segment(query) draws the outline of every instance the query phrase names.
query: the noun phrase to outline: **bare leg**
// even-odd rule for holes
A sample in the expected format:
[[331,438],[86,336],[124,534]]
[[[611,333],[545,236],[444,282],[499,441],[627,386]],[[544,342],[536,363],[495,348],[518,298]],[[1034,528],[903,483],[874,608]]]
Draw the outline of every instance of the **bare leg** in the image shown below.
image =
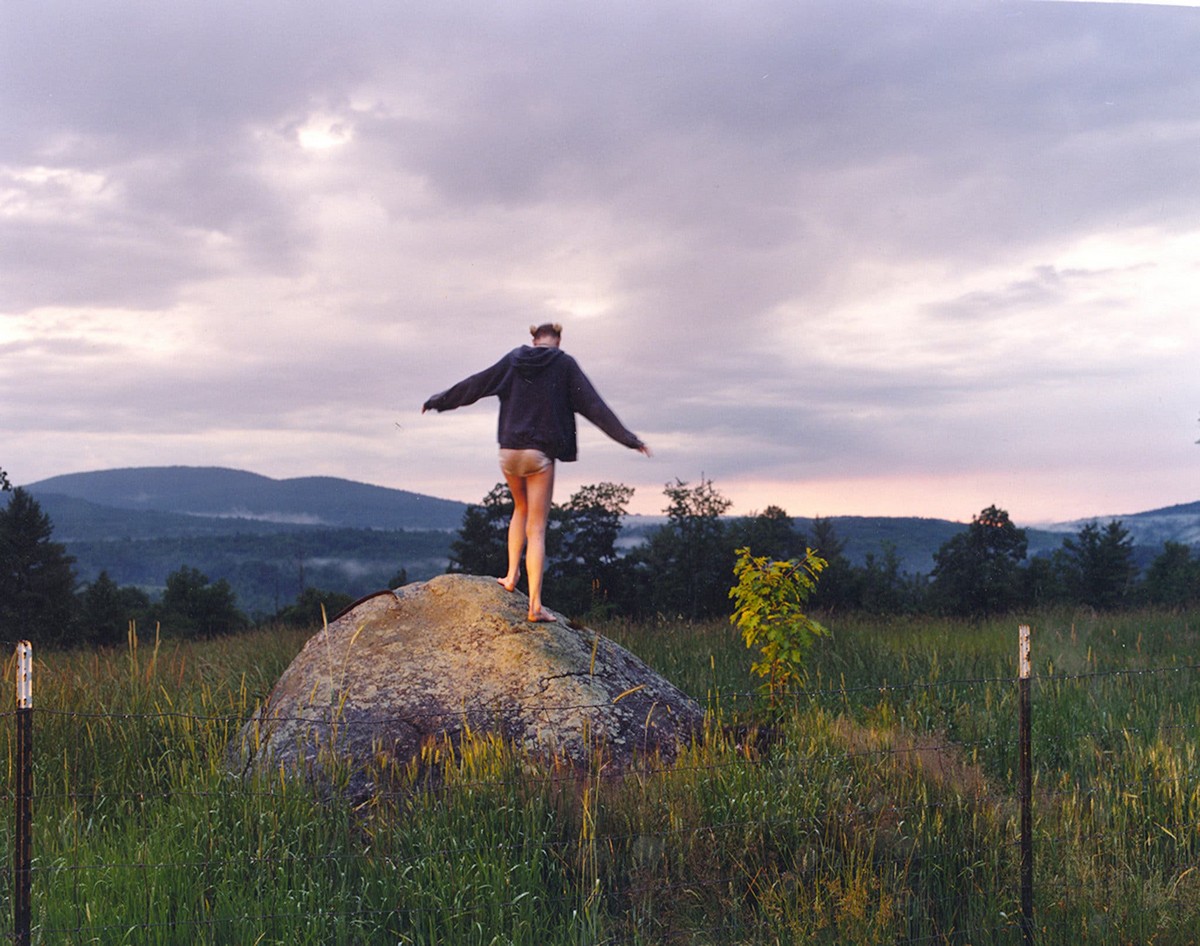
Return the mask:
[[514,503],[514,508],[508,529],[507,544],[508,569],[505,576],[497,579],[498,583],[509,592],[514,591],[520,574],[520,560],[526,541],[528,499],[526,491],[526,482],[524,478],[512,476],[506,473],[505,478],[510,490]]
[[528,620],[533,621],[551,621],[555,619],[543,609],[541,600],[542,582],[545,560],[545,536],[552,499],[555,471],[552,463],[547,469],[526,478],[525,483],[526,512],[525,533],[526,543],[526,566],[529,588],[529,609]]

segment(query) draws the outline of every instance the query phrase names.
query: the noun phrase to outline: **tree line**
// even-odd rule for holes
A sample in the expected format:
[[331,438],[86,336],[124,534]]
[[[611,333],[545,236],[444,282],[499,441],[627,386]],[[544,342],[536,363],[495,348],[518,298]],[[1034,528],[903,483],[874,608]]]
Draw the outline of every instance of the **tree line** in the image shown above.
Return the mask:
[[[101,645],[120,644],[127,639],[131,621],[143,628],[160,627],[173,636],[210,637],[237,632],[251,623],[237,606],[236,595],[227,580],[212,581],[197,568],[184,565],[168,575],[162,596],[156,601],[138,586],[116,584],[105,570],[93,581],[79,588],[73,567],[74,561],[63,545],[52,540],[53,524],[33,496],[20,487],[14,489],[0,468],[0,491],[8,494],[7,506],[0,508],[0,640],[11,642],[26,639],[43,646]],[[281,609],[274,617],[285,623],[307,626],[319,624],[323,614],[331,616],[352,601],[348,595],[305,588],[295,602]],[[403,584],[402,573],[395,578]]]
[[114,644],[126,640],[131,619],[145,625],[165,624],[181,635],[210,636],[238,631],[246,626],[246,619],[237,608],[233,591],[226,581],[211,582],[196,569],[184,566],[170,576],[161,600],[153,603],[145,592],[135,586],[119,586],[105,573],[79,591],[71,558],[63,545],[52,540],[52,523],[34,498],[22,488],[12,489],[8,505],[0,511],[0,640],[28,639],[36,644],[53,646]]
[[[852,564],[831,520],[817,518],[806,535],[778,505],[744,517],[727,517],[731,503],[709,479],[693,484],[677,479],[663,486],[665,522],[631,545],[622,529],[634,489],[608,482],[581,487],[566,503],[554,505],[547,535],[547,586],[554,609],[571,616],[688,619],[728,616],[737,549],[778,561],[803,558],[810,548],[827,563],[808,605],[820,613],[862,611],[879,614],[935,613],[973,617],[1060,605],[1112,609],[1145,605],[1179,608],[1200,605],[1200,563],[1188,545],[1168,541],[1143,574],[1135,564],[1133,544],[1121,521],[1087,523],[1051,554],[1027,558],[1027,538],[1003,509],[990,505],[938,549],[929,575],[904,572],[894,546]],[[0,513],[0,640],[28,639],[50,645],[123,643],[131,621],[179,636],[212,636],[234,632],[249,625],[227,580],[212,581],[196,568],[184,565],[169,575],[161,599],[153,601],[137,586],[120,586],[104,572],[80,589],[65,547],[52,539],[52,523],[29,492],[12,486],[0,468],[0,487],[10,498]],[[504,573],[512,499],[500,482],[479,503],[468,506],[451,549],[449,571],[495,576]],[[349,595],[308,587],[272,618],[300,626],[315,626],[350,603]],[[403,585],[408,578],[401,570],[387,586]]]
[[444,570],[450,532],[374,530],[343,527],[308,527],[302,531],[269,533],[241,532],[222,535],[170,535],[133,539],[74,539],[67,550],[78,559],[74,565],[81,581],[92,581],[103,569],[116,583],[150,589],[164,587],[166,576],[185,562],[214,579],[227,579],[237,594],[239,607],[257,621],[266,620],[294,602],[308,588],[335,589],[356,599],[384,587],[396,587],[393,577],[404,567],[412,578],[428,578]]
[[[729,614],[728,591],[738,548],[776,560],[798,559],[810,548],[827,563],[809,604],[823,612],[860,611],[882,614],[942,614],[974,617],[1051,606],[1083,606],[1106,610],[1143,605],[1185,607],[1200,604],[1200,563],[1188,545],[1168,541],[1143,575],[1135,563],[1133,541],[1121,521],[1087,523],[1051,554],[1027,558],[1028,538],[1003,509],[990,505],[938,549],[929,575],[903,572],[894,546],[866,556],[862,565],[852,564],[831,520],[817,518],[806,535],[778,505],[744,517],[726,517],[730,504],[709,478],[692,485],[678,479],[664,485],[666,523],[632,549],[620,550],[621,526],[634,490],[621,484],[603,483],[583,487],[564,504],[553,506],[547,534],[547,589],[558,609],[573,616],[620,615],[641,619],[653,616],[703,618]],[[512,504],[506,485],[499,483],[477,504],[469,506],[451,550],[450,571],[500,575],[506,567],[506,535]]]

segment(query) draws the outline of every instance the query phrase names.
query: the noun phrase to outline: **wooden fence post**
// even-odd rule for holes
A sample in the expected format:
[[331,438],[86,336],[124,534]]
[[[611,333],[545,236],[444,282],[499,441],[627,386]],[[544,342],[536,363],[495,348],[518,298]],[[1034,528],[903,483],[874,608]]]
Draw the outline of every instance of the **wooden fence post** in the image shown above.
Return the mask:
[[29,946],[31,939],[32,798],[33,793],[32,718],[32,646],[27,640],[17,644],[16,663],[15,815],[14,882],[13,904],[14,912],[14,942],[19,946]]
[[1019,759],[1020,843],[1020,872],[1021,926],[1025,945],[1030,946],[1034,943],[1033,892],[1033,848],[1032,825],[1031,702],[1030,688],[1031,684],[1030,629],[1029,625],[1020,625],[1019,630]]

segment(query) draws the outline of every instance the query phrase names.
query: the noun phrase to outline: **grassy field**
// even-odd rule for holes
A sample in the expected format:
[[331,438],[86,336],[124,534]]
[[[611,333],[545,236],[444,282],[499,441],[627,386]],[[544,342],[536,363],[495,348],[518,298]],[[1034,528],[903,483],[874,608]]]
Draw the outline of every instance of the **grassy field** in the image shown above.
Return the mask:
[[[303,643],[306,634],[270,629],[212,642],[147,642],[109,653],[38,654],[36,673],[34,942],[49,944],[583,944],[1018,943],[1016,620],[982,624],[833,617],[825,618],[834,635],[813,650],[807,687],[781,715],[765,715],[749,670],[750,657],[728,624],[609,625],[601,628],[698,699],[710,711],[706,735],[669,770],[579,779],[481,738],[461,748],[429,747],[444,779],[435,792],[415,778],[356,810],[284,778],[245,782],[225,773],[226,745]],[[1040,943],[1192,943],[1200,939],[1200,684],[1196,615],[1045,614],[1034,618],[1035,907]],[[9,857],[4,855],[2,915],[11,916]],[[11,718],[0,729],[12,785]],[[12,706],[11,666],[0,697]],[[11,815],[0,840],[11,849]]]

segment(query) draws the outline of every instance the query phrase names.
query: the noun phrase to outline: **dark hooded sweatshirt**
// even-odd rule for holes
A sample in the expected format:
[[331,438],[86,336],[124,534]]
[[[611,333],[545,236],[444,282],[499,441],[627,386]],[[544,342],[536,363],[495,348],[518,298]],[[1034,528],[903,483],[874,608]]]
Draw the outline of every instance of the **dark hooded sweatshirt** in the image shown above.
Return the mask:
[[553,460],[571,461],[577,460],[576,413],[584,416],[614,440],[633,449],[642,448],[642,441],[624,426],[601,398],[573,358],[558,348],[525,345],[513,350],[492,366],[429,398],[423,407],[441,412],[472,404],[483,397],[496,396],[500,399],[498,440],[502,448],[540,450]]

